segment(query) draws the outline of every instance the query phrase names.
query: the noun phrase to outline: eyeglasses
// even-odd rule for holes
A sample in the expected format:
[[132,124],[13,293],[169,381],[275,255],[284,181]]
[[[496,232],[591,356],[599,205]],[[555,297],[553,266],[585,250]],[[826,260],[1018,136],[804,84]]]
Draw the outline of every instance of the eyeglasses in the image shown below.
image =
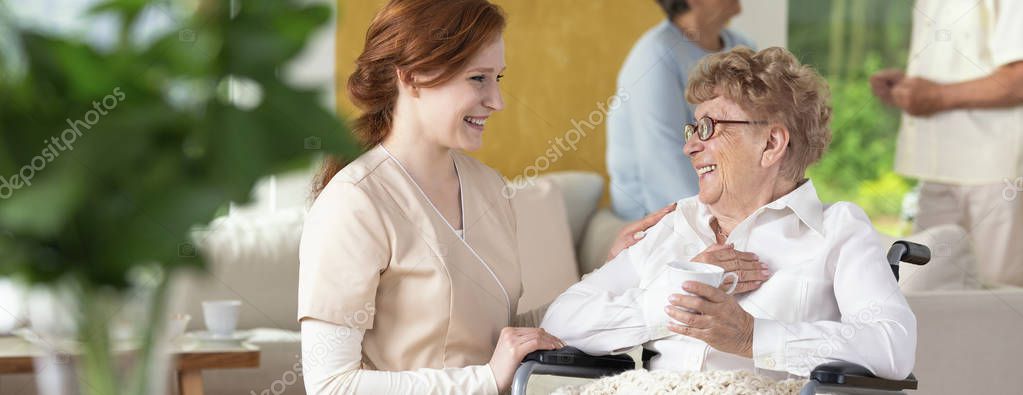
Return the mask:
[[684,124],[684,141],[686,142],[691,138],[693,134],[698,134],[697,135],[701,141],[705,141],[712,137],[715,129],[716,124],[766,124],[766,121],[751,121],[729,120],[716,120],[708,116],[704,116],[698,120],[696,124]]

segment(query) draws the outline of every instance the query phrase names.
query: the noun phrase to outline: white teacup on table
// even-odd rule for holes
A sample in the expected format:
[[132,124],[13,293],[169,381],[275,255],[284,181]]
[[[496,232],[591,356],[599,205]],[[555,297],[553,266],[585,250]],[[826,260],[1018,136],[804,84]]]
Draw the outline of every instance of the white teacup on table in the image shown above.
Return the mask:
[[214,339],[234,339],[240,311],[241,302],[237,300],[217,300],[215,301],[205,301],[202,303],[204,320],[209,333],[207,334]]
[[667,264],[668,276],[672,289],[683,295],[692,295],[692,293],[685,291],[682,287],[685,282],[692,281],[709,285],[716,288],[720,286],[726,277],[731,276],[733,281],[726,293],[731,294],[733,293],[738,283],[738,275],[733,272],[725,272],[724,269],[718,266],[704,263],[674,261]]

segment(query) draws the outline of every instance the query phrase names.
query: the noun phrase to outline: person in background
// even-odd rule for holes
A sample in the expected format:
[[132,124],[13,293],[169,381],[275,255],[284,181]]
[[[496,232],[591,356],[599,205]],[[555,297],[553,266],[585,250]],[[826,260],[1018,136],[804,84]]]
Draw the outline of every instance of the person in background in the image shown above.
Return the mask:
[[921,180],[915,232],[945,224],[958,224],[970,233],[977,256],[981,280],[989,285],[1001,284],[1023,286],[1023,223],[1023,73],[1023,2],[1014,0],[966,1],[918,0],[915,5],[909,60],[906,71],[891,69],[879,71],[871,77],[872,90],[882,101],[904,110],[894,166],[898,173]]
[[637,41],[625,61],[617,78],[617,91],[628,93],[608,113],[606,161],[611,183],[610,192],[613,211],[624,220],[636,220],[679,199],[695,195],[699,189],[696,174],[689,160],[679,149],[684,143],[680,132],[682,125],[693,122],[693,107],[683,98],[690,68],[707,55],[742,45],[753,47],[752,42],[724,27],[742,10],[738,0],[655,0],[668,17],[648,31]]

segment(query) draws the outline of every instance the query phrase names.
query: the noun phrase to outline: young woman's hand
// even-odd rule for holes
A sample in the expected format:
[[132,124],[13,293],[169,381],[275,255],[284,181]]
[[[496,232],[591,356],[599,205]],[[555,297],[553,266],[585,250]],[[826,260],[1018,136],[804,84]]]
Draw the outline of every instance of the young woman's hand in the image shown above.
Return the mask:
[[506,391],[511,385],[514,373],[522,360],[528,353],[538,350],[552,350],[566,346],[561,340],[547,333],[541,328],[506,327],[502,330],[489,365],[495,377],[500,392]]
[[620,231],[609,252],[607,259],[609,261],[615,257],[622,251],[635,244],[645,236],[645,231],[660,221],[667,214],[675,210],[677,203],[673,203],[657,211],[650,214],[641,220],[628,224]]

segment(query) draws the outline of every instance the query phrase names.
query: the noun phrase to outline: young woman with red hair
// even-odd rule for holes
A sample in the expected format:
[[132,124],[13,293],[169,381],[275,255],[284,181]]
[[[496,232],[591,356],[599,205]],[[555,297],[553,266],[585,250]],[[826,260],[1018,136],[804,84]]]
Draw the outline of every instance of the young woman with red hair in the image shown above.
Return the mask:
[[[462,153],[480,148],[487,118],[504,107],[498,83],[504,68],[504,12],[486,0],[392,0],[378,13],[367,32],[365,47],[347,84],[350,97],[363,111],[354,129],[370,150],[342,168],[336,161],[327,161],[302,235],[298,317],[301,322],[304,382],[308,393],[496,393],[508,389],[514,371],[524,355],[535,350],[560,348],[565,344],[537,327],[541,312],[516,316],[522,283],[516,249],[515,217],[509,200],[501,194],[505,182],[496,171]],[[619,236],[614,253],[635,242],[633,234],[654,224],[661,216],[653,216],[626,228]]]

